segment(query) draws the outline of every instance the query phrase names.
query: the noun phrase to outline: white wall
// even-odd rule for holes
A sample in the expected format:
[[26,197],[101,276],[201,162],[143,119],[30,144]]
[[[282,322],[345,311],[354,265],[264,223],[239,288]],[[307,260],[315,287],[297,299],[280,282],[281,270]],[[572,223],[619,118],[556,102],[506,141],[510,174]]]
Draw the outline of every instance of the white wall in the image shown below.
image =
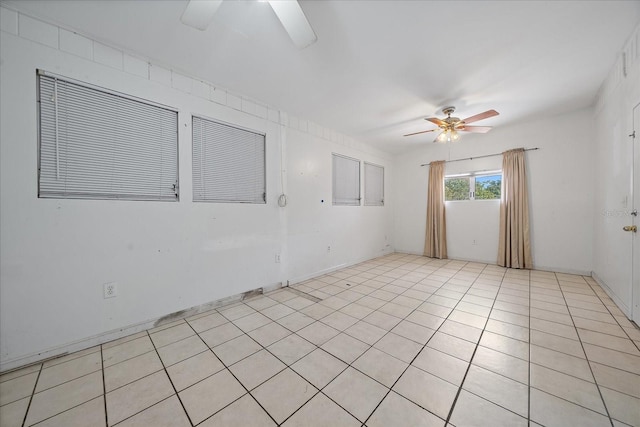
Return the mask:
[[[105,333],[256,288],[310,276],[326,270],[373,257],[390,250],[386,238],[392,231],[392,209],[389,198],[385,207],[331,207],[331,152],[338,152],[386,166],[388,177],[391,169],[388,157],[330,130],[191,79],[50,25],[31,20],[18,31],[17,20],[27,19],[3,8],[2,33],[0,40],[0,129],[0,371],[74,347],[75,342],[98,342]],[[36,72],[38,68],[179,109],[179,144],[180,202],[161,202],[62,200],[37,199],[37,139]],[[195,113],[267,133],[267,205],[192,203],[190,114]],[[281,158],[286,158],[283,181],[291,202],[285,209],[276,205],[281,189]],[[117,298],[103,300],[102,285],[115,280],[120,290]],[[281,136],[286,136],[285,152],[280,154]],[[275,253],[282,253],[282,263],[275,263]]]
[[[595,166],[595,200],[594,211],[595,215],[594,234],[594,274],[627,316],[631,314],[632,290],[632,248],[633,235],[622,230],[623,226],[630,225],[634,219],[629,214],[633,206],[632,179],[633,157],[633,141],[628,135],[633,131],[632,114],[633,107],[640,103],[640,28],[636,30],[624,48],[627,74],[625,77],[621,56],[600,90],[595,117],[596,142],[595,151],[598,160]],[[640,135],[635,140],[636,149],[640,149]],[[636,311],[634,315],[636,322],[640,313]],[[636,202],[636,209],[640,203]]]
[[[540,148],[526,153],[529,191],[532,251],[535,268],[589,274],[592,265],[593,191],[594,141],[592,131],[592,109],[586,109],[568,114],[546,117],[515,126],[499,127],[484,135],[465,134],[458,142],[451,144],[434,144],[426,140],[424,146],[414,151],[398,157],[394,166],[395,197],[396,211],[394,221],[394,242],[396,250],[422,254],[424,241],[428,168],[419,166],[430,161],[465,158],[497,153],[517,147]],[[465,201],[461,202],[447,202],[446,209],[448,254],[450,258],[478,261],[495,264],[497,257],[497,248],[499,217],[499,201]],[[502,156],[448,163],[445,174],[501,169]]]
[[[328,270],[364,257],[371,258],[391,251],[391,235],[393,225],[391,211],[393,196],[387,193],[384,207],[376,206],[332,206],[332,153],[338,153],[385,166],[385,190],[390,188],[391,166],[381,155],[367,155],[364,159],[361,151],[336,144],[317,144],[308,136],[292,130],[289,135],[295,138],[293,142],[287,141],[287,155],[288,189],[290,208],[287,212],[288,240],[288,254],[290,279],[293,283],[312,277],[309,273],[318,271],[318,266],[322,270]],[[363,184],[361,181],[361,194],[364,198]],[[365,254],[358,248],[368,248]],[[361,176],[363,166],[361,162]]]

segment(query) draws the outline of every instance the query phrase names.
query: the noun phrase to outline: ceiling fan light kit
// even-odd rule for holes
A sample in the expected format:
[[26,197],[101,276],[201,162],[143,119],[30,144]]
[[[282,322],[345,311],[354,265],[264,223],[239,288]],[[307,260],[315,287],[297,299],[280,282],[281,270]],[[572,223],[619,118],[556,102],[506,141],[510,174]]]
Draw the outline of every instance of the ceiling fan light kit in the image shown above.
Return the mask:
[[452,142],[457,141],[460,137],[460,132],[486,133],[492,128],[487,126],[468,126],[468,124],[498,115],[500,114],[494,110],[489,110],[462,120],[457,117],[450,117],[455,110],[454,106],[443,107],[443,113],[447,115],[445,119],[433,118],[426,118],[425,120],[429,121],[438,126],[438,128],[429,130],[412,133],[403,136],[411,136],[441,130],[441,132],[433,142]]
[[436,139],[437,139],[437,142],[449,142],[456,141],[458,140],[460,136],[456,130],[454,128],[453,130],[449,129],[449,130],[441,132]]

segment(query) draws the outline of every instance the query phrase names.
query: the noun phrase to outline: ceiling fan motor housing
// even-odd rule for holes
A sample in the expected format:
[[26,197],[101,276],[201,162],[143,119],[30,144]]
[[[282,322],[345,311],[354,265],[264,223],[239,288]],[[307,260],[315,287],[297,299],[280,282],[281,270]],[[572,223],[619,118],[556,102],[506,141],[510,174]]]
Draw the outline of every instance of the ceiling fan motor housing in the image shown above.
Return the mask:
[[[454,141],[458,139],[457,131],[460,131],[476,133],[485,133],[492,129],[488,126],[469,126],[469,123],[473,123],[481,120],[499,115],[498,111],[490,110],[468,117],[463,120],[457,117],[451,117],[451,114],[455,111],[455,107],[449,106],[442,109],[443,113],[447,115],[447,117],[443,119],[432,117],[424,119],[436,125],[437,129],[432,129],[408,134],[403,136],[409,136],[432,132],[440,128],[443,134],[447,134],[447,137],[451,136]],[[437,137],[435,142],[442,142],[442,134]]]
[[443,111],[443,113],[447,115],[447,117],[441,120],[446,123],[446,125],[440,127],[446,130],[455,126],[462,121],[459,118],[455,117],[451,117],[451,114],[455,111],[455,107],[451,106],[447,107],[444,107],[442,111]]

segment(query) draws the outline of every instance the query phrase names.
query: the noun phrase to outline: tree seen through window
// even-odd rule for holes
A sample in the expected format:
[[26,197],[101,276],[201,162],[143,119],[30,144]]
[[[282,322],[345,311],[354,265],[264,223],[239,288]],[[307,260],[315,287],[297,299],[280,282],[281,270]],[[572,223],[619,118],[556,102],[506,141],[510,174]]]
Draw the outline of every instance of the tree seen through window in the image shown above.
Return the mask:
[[444,187],[445,185],[445,201],[482,200],[487,200],[500,199],[501,195],[501,188],[502,174],[495,174],[493,175],[488,175],[453,177],[445,178]]
[[501,175],[493,175],[491,176],[480,176],[475,178],[475,199],[499,199],[501,196]]
[[469,200],[470,196],[470,188],[469,177],[463,177],[459,178],[445,178],[445,201]]

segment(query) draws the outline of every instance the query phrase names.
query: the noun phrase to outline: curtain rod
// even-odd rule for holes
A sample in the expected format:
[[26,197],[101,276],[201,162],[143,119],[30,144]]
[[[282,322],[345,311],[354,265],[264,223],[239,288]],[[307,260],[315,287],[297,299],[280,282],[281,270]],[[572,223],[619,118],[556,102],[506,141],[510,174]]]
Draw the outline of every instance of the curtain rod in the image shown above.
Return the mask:
[[[494,153],[496,154],[491,154],[473,157],[464,158],[445,161],[445,163],[455,162],[459,161],[470,160],[489,157],[498,156],[504,154],[502,153]],[[527,148],[523,150],[525,151],[532,151],[537,150],[540,148],[536,147],[534,148]],[[427,163],[425,164],[421,164],[421,166],[429,166],[430,164],[431,163]]]

